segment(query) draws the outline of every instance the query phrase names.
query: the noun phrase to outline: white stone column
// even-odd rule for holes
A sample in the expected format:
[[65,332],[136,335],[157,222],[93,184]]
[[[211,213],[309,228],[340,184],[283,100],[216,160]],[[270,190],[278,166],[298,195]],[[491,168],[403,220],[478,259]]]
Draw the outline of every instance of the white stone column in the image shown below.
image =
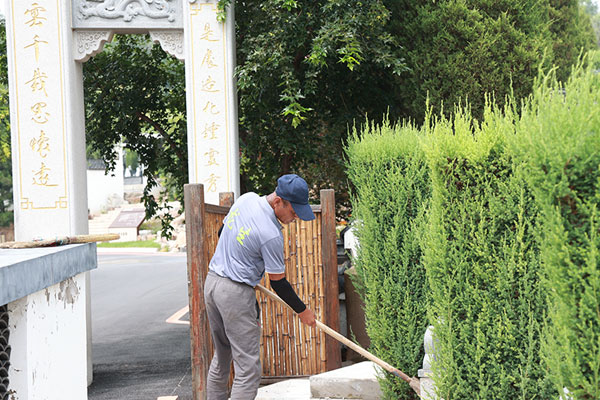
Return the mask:
[[[82,66],[73,60],[70,2],[62,0],[5,0],[9,85],[15,221],[15,239],[21,241],[41,237],[46,238],[62,235],[84,234],[88,232],[87,213],[86,168]],[[33,374],[39,366],[28,361],[30,349],[40,345],[38,327],[27,322],[31,317],[24,318],[18,329],[20,341],[26,345],[13,346],[11,358],[25,363],[25,379],[15,383],[21,392],[33,389]],[[91,334],[89,272],[84,272],[80,283],[87,311],[80,314],[86,320],[88,361],[87,366],[88,382],[91,382]],[[17,340],[15,335],[11,335],[11,340]]]
[[87,233],[87,195],[82,70],[81,64],[72,60],[72,37],[69,2],[54,0],[13,0],[8,2],[6,13],[12,148],[15,219],[15,240],[28,240],[38,237]]
[[234,77],[235,59],[235,42],[233,1],[229,7],[225,23],[218,23],[217,18],[217,0],[184,0],[184,34],[186,69],[189,175],[190,182],[204,184],[207,203],[219,204],[218,193],[223,192],[234,192],[237,198],[239,194],[239,156],[236,89]]
[[20,299],[9,304],[9,315],[11,327],[10,343],[12,348],[9,377],[10,389],[15,392],[10,398],[16,400],[76,400],[87,399],[87,368],[82,368],[86,363],[86,324],[82,317],[85,312],[86,273],[81,273],[71,278]]

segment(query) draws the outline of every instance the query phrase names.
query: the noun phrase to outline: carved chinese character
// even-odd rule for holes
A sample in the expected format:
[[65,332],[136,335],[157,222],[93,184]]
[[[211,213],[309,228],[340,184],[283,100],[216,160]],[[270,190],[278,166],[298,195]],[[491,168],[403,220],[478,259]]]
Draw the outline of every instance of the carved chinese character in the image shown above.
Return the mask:
[[215,88],[216,81],[212,79],[213,78],[209,75],[206,80],[202,81],[201,84],[201,90],[207,92],[218,92],[219,90]]
[[47,94],[45,86],[46,80],[48,78],[46,74],[42,72],[41,73],[39,68],[37,68],[34,72],[33,78],[25,83],[27,84],[31,83],[32,92],[41,91],[43,91],[47,98]]
[[36,185],[48,187],[55,186],[59,186],[56,184],[52,184],[48,183],[49,179],[49,174],[47,173],[51,171],[51,169],[45,166],[44,162],[42,162],[41,165],[40,169],[37,171],[34,170],[33,184]]
[[210,123],[212,124],[205,124],[205,127],[203,133],[203,138],[211,140],[216,139],[217,139],[216,134],[217,131],[220,126],[220,125],[215,123],[215,122]]
[[212,42],[216,42],[219,40],[211,38],[214,32],[211,28],[210,25],[210,23],[206,23],[204,27],[204,31],[203,33],[200,37],[201,40],[204,40]]
[[216,105],[211,102],[212,101],[207,101],[207,102],[204,108],[203,109],[204,112],[209,113],[215,115],[220,114],[220,111],[218,111]]
[[213,173],[211,173],[208,179],[208,187],[207,191],[212,192],[216,192],[217,190],[217,180],[221,178]]
[[215,156],[219,154],[220,153],[216,150],[212,148],[207,152],[204,154],[208,157],[208,161],[206,165],[207,166],[213,166],[211,165],[219,166],[218,162],[216,161]]
[[24,47],[25,48],[33,47],[35,52],[36,63],[37,62],[39,62],[39,44],[42,43],[48,44],[48,42],[46,41],[40,40],[39,36],[37,35],[35,35],[33,39],[33,43],[30,44]]
[[31,109],[34,115],[33,114],[32,120],[37,123],[40,124],[44,124],[48,121],[48,117],[50,114],[44,110],[47,106],[45,102],[38,102],[31,107]]
[[45,158],[50,150],[49,142],[49,138],[46,136],[44,131],[42,130],[38,138],[33,138],[30,142],[30,146],[32,150],[37,152],[42,158]]
[[46,20],[46,18],[41,16],[40,13],[42,13],[46,11],[46,9],[38,4],[39,3],[32,3],[32,8],[25,11],[26,16],[28,13],[31,18],[29,21],[25,22],[27,24],[31,27],[40,25],[39,26],[43,25],[42,20]]
[[202,60],[201,65],[202,66],[206,65],[209,68],[213,68],[219,66],[214,62],[215,60],[214,55],[210,49],[207,49],[207,50]]

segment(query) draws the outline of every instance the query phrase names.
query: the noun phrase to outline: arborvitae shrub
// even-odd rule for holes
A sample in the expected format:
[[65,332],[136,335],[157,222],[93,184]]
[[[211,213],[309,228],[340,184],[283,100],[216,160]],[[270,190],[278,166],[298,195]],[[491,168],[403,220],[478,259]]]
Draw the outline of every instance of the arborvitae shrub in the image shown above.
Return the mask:
[[[381,127],[367,126],[358,134],[355,129],[347,147],[348,172],[353,188],[353,218],[356,222],[360,246],[355,264],[365,305],[366,326],[371,342],[371,351],[381,358],[410,375],[415,377],[423,359],[423,336],[427,326],[426,312],[428,291],[425,272],[421,259],[421,243],[425,211],[430,195],[430,185],[427,169],[419,141],[418,130],[408,124],[396,127],[385,124]],[[380,383],[387,399],[418,399],[407,383],[388,373]]]
[[530,190],[523,180],[515,176],[512,161],[506,151],[505,137],[514,131],[512,115],[487,106],[482,125],[478,124],[465,109],[456,109],[452,120],[442,118],[435,121],[426,121],[427,139],[425,147],[433,184],[432,199],[425,254],[425,263],[431,289],[431,320],[434,326],[437,359],[433,366],[438,395],[446,400],[463,399],[550,399],[551,393],[540,358],[541,333],[545,318],[545,303],[539,276],[538,251],[534,236],[537,212]]
[[523,164],[519,172],[534,190],[535,198],[541,211],[540,228],[537,236],[541,250],[541,259],[545,272],[545,285],[548,297],[550,323],[546,333],[544,356],[557,392],[563,394],[563,388],[567,388],[572,399],[600,399],[600,93],[599,56],[595,53],[590,55],[575,69],[565,85],[559,84],[551,73],[540,81],[517,126],[517,134],[512,142],[513,151]]
[[[481,125],[463,108],[457,108],[452,118],[426,119],[422,130],[406,125],[394,130],[388,126],[366,128],[360,137],[356,132],[348,145],[349,175],[354,186],[353,210],[359,226],[360,250],[356,265],[364,291],[368,332],[376,353],[413,376],[422,362],[422,334],[426,325],[424,306],[430,305],[428,316],[434,327],[436,358],[433,366],[437,395],[445,399],[559,399],[565,387],[573,400],[600,399],[600,72],[600,56],[595,52],[574,70],[566,85],[559,84],[551,73],[536,83],[533,96],[523,101],[518,116],[510,104],[502,111],[487,105]],[[413,396],[407,386],[394,378],[382,382],[387,397],[407,398]],[[425,267],[427,280],[422,280]]]

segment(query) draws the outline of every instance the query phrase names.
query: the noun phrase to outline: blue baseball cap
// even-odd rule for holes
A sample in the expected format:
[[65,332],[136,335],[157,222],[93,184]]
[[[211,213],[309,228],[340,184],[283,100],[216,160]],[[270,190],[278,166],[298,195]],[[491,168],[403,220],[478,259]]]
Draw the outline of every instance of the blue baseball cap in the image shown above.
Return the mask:
[[277,181],[278,185],[275,191],[279,197],[290,202],[296,214],[301,220],[308,221],[314,220],[315,216],[308,202],[308,185],[304,179],[295,174],[288,174],[280,177]]

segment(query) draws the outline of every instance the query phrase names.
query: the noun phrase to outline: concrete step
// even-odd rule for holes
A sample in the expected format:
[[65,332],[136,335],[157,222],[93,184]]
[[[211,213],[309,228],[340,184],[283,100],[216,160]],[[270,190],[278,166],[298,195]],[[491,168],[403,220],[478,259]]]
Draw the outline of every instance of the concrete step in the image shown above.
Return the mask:
[[292,379],[265,386],[259,389],[255,400],[280,400],[284,399],[289,400],[311,400],[310,385],[309,379]]
[[95,234],[108,233],[108,228],[117,217],[124,208],[116,208],[104,214],[102,214],[88,221],[88,228],[89,234]]
[[383,397],[377,379],[377,375],[382,370],[371,361],[367,361],[313,376],[308,379],[293,379],[266,386],[259,389],[256,400],[289,400],[348,399],[377,400]]

